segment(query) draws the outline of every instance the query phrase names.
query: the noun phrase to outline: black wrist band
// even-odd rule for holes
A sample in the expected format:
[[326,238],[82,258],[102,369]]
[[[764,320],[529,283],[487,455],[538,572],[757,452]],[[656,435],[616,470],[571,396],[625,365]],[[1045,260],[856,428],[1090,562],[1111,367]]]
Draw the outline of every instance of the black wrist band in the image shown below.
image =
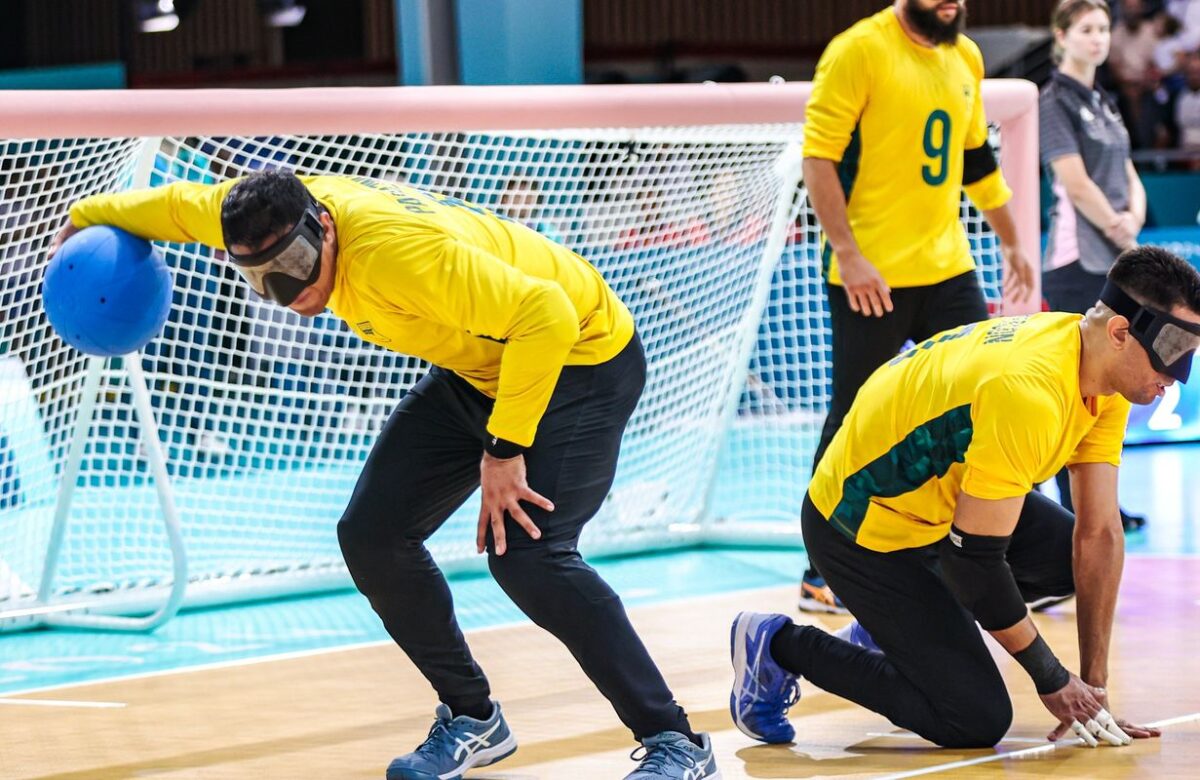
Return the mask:
[[484,444],[484,448],[487,453],[498,459],[507,459],[515,457],[522,454],[526,448],[513,442],[509,441],[493,436],[487,436]]
[[1062,665],[1039,634],[1028,647],[1012,655],[1026,671],[1034,682],[1039,695],[1051,694],[1063,688],[1070,681],[1070,673]]

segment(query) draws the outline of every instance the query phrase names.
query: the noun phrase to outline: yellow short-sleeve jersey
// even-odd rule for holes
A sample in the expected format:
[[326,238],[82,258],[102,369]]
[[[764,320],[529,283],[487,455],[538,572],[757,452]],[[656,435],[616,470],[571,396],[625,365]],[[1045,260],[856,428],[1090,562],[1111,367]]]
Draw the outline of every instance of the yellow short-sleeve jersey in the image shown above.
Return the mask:
[[1022,496],[1066,465],[1093,462],[1119,464],[1130,403],[1118,395],[1082,398],[1078,378],[1081,350],[1080,315],[1047,313],[979,322],[943,332],[901,354],[874,372],[858,393],[850,411],[814,473],[809,490],[814,506],[838,529],[864,547],[883,552],[922,546],[938,541],[948,533],[960,491],[985,500]]
[[[960,216],[960,201],[964,186],[964,154],[991,154],[981,90],[983,59],[976,44],[961,34],[956,43],[925,48],[908,37],[890,7],[850,27],[831,42],[820,59],[806,111],[803,155],[835,161],[846,197],[848,221],[859,248],[891,287],[927,286],[972,270],[974,264]],[[969,182],[964,189],[978,208],[988,210],[1002,206],[1012,196],[998,168]],[[827,245],[824,255],[830,282],[840,284],[835,256]]]

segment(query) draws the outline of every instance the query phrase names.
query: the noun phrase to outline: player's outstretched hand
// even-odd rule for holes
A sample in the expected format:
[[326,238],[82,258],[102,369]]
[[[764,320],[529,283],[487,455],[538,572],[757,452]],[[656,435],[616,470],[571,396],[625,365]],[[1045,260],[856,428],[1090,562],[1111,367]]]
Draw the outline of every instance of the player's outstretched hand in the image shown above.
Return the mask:
[[65,225],[56,235],[53,240],[49,249],[48,257],[53,257],[61,245],[72,236],[80,231],[80,228],[75,227],[72,222],[68,219]]
[[1133,738],[1125,732],[1105,707],[1102,700],[1105,696],[1105,690],[1088,685],[1075,674],[1071,674],[1069,681],[1063,688],[1054,693],[1040,696],[1044,705],[1061,722],[1048,736],[1049,741],[1057,741],[1069,731],[1074,733],[1087,747],[1095,747],[1102,742],[1114,746],[1129,745]]
[[1016,301],[1027,302],[1033,293],[1038,272],[1031,260],[1019,246],[1002,245],[1002,254],[1005,262],[1004,273],[1004,295]]
[[838,268],[842,283],[852,310],[865,316],[881,317],[885,314],[893,311],[890,288],[876,268],[860,252],[838,252],[837,257]]
[[[1115,718],[1117,724],[1126,734],[1134,739],[1152,738],[1161,736],[1161,729],[1136,725],[1119,718]],[[1092,686],[1092,691],[1105,711],[1111,712],[1106,688]],[[1060,728],[1065,728],[1060,724]]]
[[482,500],[477,531],[477,553],[484,553],[487,530],[491,527],[496,555],[503,555],[507,549],[504,518],[506,512],[534,539],[540,539],[540,531],[520,505],[520,501],[526,501],[548,511],[554,511],[553,503],[530,488],[526,481],[526,468],[523,455],[505,459],[499,459],[485,453],[481,462],[481,482]]

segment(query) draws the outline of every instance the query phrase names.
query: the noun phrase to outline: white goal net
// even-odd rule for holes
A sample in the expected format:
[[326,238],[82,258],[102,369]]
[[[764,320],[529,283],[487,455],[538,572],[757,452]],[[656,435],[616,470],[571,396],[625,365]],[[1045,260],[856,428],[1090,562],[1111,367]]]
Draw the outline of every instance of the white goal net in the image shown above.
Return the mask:
[[[39,295],[47,248],[73,202],[89,194],[179,181],[216,182],[269,167],[401,182],[453,196],[524,222],[593,262],[632,311],[646,348],[650,372],[646,391],[626,433],[617,480],[606,504],[584,532],[590,554],[637,551],[719,538],[734,542],[799,541],[796,519],[829,389],[828,334],[815,221],[799,178],[799,123],[630,128],[128,138],[0,139],[0,629],[53,621],[72,613],[143,613],[184,590],[178,556],[185,556],[188,603],[200,604],[349,585],[334,530],[374,438],[393,406],[427,368],[420,361],[362,342],[328,313],[309,320],[256,298],[219,253],[200,245],[158,244],[174,276],[174,301],[166,328],[138,357],[91,362],[59,340],[45,319]],[[430,541],[431,552],[449,571],[479,565],[473,543],[478,498],[472,498]],[[964,205],[964,215],[990,296],[998,295],[999,261],[985,224]],[[178,520],[180,539],[174,549],[164,521],[164,488]],[[136,409],[142,374],[153,426]],[[90,404],[89,365],[99,386]]]

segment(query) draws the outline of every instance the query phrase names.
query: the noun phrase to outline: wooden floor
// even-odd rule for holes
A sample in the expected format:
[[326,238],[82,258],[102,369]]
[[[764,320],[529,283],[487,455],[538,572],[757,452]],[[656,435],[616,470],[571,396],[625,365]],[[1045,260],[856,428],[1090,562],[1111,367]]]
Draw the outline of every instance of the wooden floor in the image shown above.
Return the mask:
[[[738,609],[793,612],[792,588],[747,592],[633,610],[635,621],[696,728],[711,732],[724,780],[747,778],[851,778],[912,776],[1042,778],[1050,775],[1093,778],[1200,778],[1200,569],[1200,559],[1130,559],[1115,638],[1110,689],[1117,714],[1142,723],[1174,720],[1162,738],[1119,749],[1045,748],[1044,736],[1053,725],[1023,673],[1006,656],[1000,660],[1013,694],[1016,716],[1011,734],[997,751],[945,751],[897,730],[880,717],[804,684],[804,697],[792,712],[798,743],[790,746],[764,746],[745,738],[732,727],[727,710],[729,688],[728,625]],[[125,705],[87,708],[79,706],[0,706],[0,778],[381,778],[391,756],[410,750],[426,734],[435,701],[429,689],[396,647],[371,648],[60,689],[21,698]],[[468,637],[521,744],[517,753],[499,765],[470,774],[472,778],[581,780],[621,778],[635,766],[626,756],[635,744],[558,643],[533,627],[476,632]],[[1037,619],[1052,645],[1065,660],[1075,666],[1074,618],[1070,606]],[[829,619],[826,626],[836,628],[845,619]]]

